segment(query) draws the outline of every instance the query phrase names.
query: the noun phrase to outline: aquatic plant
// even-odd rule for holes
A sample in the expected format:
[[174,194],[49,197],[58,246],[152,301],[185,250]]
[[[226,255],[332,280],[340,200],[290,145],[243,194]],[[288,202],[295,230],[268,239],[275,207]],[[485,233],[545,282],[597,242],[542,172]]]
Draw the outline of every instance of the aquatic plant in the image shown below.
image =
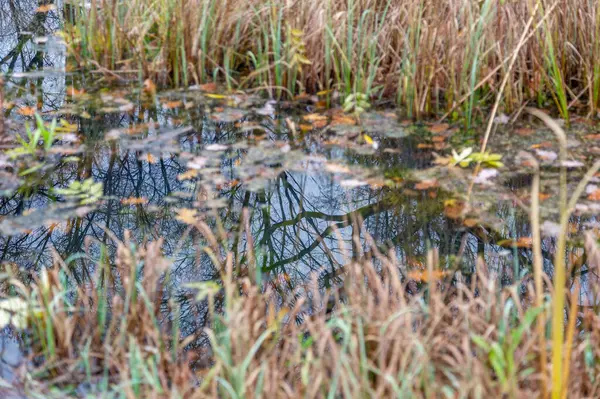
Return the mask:
[[585,0],[562,2],[549,0],[496,2],[463,0],[451,3],[435,0],[416,0],[397,2],[386,0],[333,0],[323,1],[243,0],[235,3],[211,0],[136,0],[125,3],[114,0],[101,0],[88,7],[72,5],[63,35],[73,59],[84,67],[101,70],[112,78],[131,75],[150,79],[159,84],[182,86],[223,80],[229,89],[262,89],[273,97],[292,97],[299,93],[338,89],[344,99],[354,93],[395,97],[411,117],[440,112],[448,116],[461,109],[468,128],[480,107],[500,94],[502,108],[510,112],[530,100],[546,106],[544,98],[552,98],[563,119],[568,121],[570,109],[576,104],[587,104],[591,115],[597,111],[600,83],[597,62],[600,46],[598,30],[599,4]]

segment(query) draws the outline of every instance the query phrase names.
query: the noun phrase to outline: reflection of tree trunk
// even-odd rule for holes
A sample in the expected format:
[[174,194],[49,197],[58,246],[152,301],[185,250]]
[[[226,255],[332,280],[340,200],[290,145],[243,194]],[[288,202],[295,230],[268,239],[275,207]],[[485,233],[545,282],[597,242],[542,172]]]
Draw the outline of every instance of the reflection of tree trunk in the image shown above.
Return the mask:
[[[40,12],[36,12],[32,20],[27,27],[23,29],[19,24],[19,11],[16,6],[14,1],[9,1],[9,5],[16,30],[19,32],[17,44],[15,46],[4,58],[0,60],[0,65],[8,63],[8,71],[13,71],[19,56],[22,56],[22,52],[26,44],[35,36],[43,36],[46,34],[45,25],[48,13]],[[29,67],[43,63],[43,55],[38,52],[30,63]],[[27,65],[23,65],[24,69]],[[20,33],[22,32],[29,32],[27,33]]]

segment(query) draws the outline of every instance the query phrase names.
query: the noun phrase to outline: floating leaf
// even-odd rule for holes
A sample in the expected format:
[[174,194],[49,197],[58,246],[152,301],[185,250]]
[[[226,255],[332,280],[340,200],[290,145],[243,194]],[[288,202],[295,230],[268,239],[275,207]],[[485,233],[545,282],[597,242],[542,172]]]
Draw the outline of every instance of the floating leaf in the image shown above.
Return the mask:
[[27,106],[23,106],[25,107],[20,107],[16,112],[23,116],[34,116],[37,111],[37,109],[33,107]]
[[437,179],[433,178],[435,179],[432,179],[424,180],[416,184],[415,185],[415,189],[420,190],[427,190],[431,188],[435,188],[439,186]]
[[445,123],[441,123],[439,124],[434,124],[429,126],[428,129],[432,134],[439,134],[444,132],[448,130],[449,128],[449,124]]
[[193,225],[196,223],[198,215],[198,211],[196,209],[182,208],[176,211],[177,214],[175,218],[179,221],[185,224],[188,224]]
[[127,198],[121,199],[121,203],[124,205],[144,205],[148,203],[149,201],[147,198],[143,197],[131,197]]

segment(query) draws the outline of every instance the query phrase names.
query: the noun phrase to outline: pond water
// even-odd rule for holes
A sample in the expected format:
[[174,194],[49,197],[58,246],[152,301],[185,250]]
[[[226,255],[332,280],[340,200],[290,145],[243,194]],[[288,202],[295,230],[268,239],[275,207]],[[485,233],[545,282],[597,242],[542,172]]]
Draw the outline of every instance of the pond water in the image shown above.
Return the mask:
[[[515,123],[498,120],[491,141],[491,152],[501,154],[504,166],[498,169],[486,167],[475,176],[473,168],[447,165],[451,150],[479,146],[482,130],[464,132],[459,124],[409,122],[383,102],[357,120],[335,108],[324,107],[324,97],[302,96],[294,101],[275,103],[259,95],[228,93],[213,85],[195,86],[185,90],[157,91],[131,77],[114,79],[65,71],[65,55],[58,39],[46,36],[61,23],[54,11],[40,15],[32,1],[22,21],[6,12],[10,0],[2,0],[0,68],[6,75],[3,113],[5,128],[0,155],[0,261],[31,273],[51,264],[54,255],[66,260],[77,279],[85,280],[105,247],[110,255],[128,231],[137,242],[162,239],[165,254],[173,259],[173,294],[185,302],[189,295],[181,283],[219,278],[219,272],[200,248],[207,243],[189,226],[200,220],[229,239],[231,252],[244,257],[252,244],[264,279],[291,291],[316,276],[323,287],[333,285],[349,259],[367,256],[373,247],[397,257],[407,278],[424,267],[428,250],[438,250],[441,269],[470,275],[480,255],[502,285],[526,276],[531,267],[530,228],[527,213],[532,172],[519,151],[528,150],[542,163],[542,215],[544,222],[543,248],[546,271],[551,274],[557,216],[558,190],[557,145],[551,133],[523,116]],[[570,133],[569,173],[570,191],[599,151],[598,127],[576,122]],[[581,231],[598,228],[595,178],[572,221],[572,252],[577,255]],[[15,137],[27,137],[26,124],[35,129],[35,112],[48,124],[54,119],[58,124],[56,140],[28,153]],[[238,232],[246,222],[253,240]],[[72,186],[75,181],[96,184],[85,188]],[[199,320],[187,320],[191,329]]]

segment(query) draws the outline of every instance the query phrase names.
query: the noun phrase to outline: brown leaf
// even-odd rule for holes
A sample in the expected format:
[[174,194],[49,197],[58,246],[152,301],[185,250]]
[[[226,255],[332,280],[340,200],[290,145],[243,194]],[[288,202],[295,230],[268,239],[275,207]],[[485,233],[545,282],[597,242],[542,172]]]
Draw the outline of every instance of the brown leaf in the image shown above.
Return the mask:
[[78,97],[86,93],[84,89],[78,89],[73,86],[69,86],[66,90],[68,96],[74,97]]
[[478,224],[478,220],[473,218],[468,218],[464,220],[463,223],[466,227],[473,227],[477,225]]
[[18,113],[23,116],[34,116],[37,111],[37,109],[33,107],[27,106],[25,106],[18,109],[17,112]]
[[516,134],[522,136],[527,136],[531,135],[535,133],[535,131],[534,129],[522,127],[523,128],[517,128],[515,131]]
[[600,201],[600,189],[596,189],[596,190],[590,193],[587,198],[592,201]]
[[448,130],[449,128],[449,124],[445,123],[440,123],[442,124],[434,124],[429,126],[428,129],[432,134],[439,134],[444,132]]
[[310,122],[314,122],[327,121],[327,116],[321,114],[315,113],[311,113],[313,114],[308,114],[303,116],[304,119]]
[[121,199],[121,203],[124,205],[143,205],[148,203],[148,199],[143,197],[129,197],[131,198],[127,198]]
[[56,5],[52,4],[46,4],[44,5],[40,5],[36,10],[37,13],[47,13],[55,9],[56,9]]
[[432,179],[424,180],[416,184],[414,188],[418,190],[426,190],[432,188],[438,187],[440,185],[439,184],[436,178]]
[[408,272],[407,277],[412,280],[425,282],[438,280],[444,277],[447,273],[446,271],[436,270],[430,271],[432,272],[426,271],[412,271]]
[[513,248],[511,247],[524,248],[531,248],[532,246],[532,238],[530,237],[521,237],[516,240],[517,241],[509,239],[503,240],[502,240],[497,243],[499,246]]
[[217,89],[217,84],[213,82],[210,83],[202,84],[198,86],[201,91],[209,92],[215,92]]
[[332,119],[331,125],[333,126],[338,125],[355,125],[356,121],[352,117],[340,115],[335,115]]
[[172,109],[179,108],[183,106],[183,102],[178,100],[176,101],[168,101],[162,104],[163,109]]

